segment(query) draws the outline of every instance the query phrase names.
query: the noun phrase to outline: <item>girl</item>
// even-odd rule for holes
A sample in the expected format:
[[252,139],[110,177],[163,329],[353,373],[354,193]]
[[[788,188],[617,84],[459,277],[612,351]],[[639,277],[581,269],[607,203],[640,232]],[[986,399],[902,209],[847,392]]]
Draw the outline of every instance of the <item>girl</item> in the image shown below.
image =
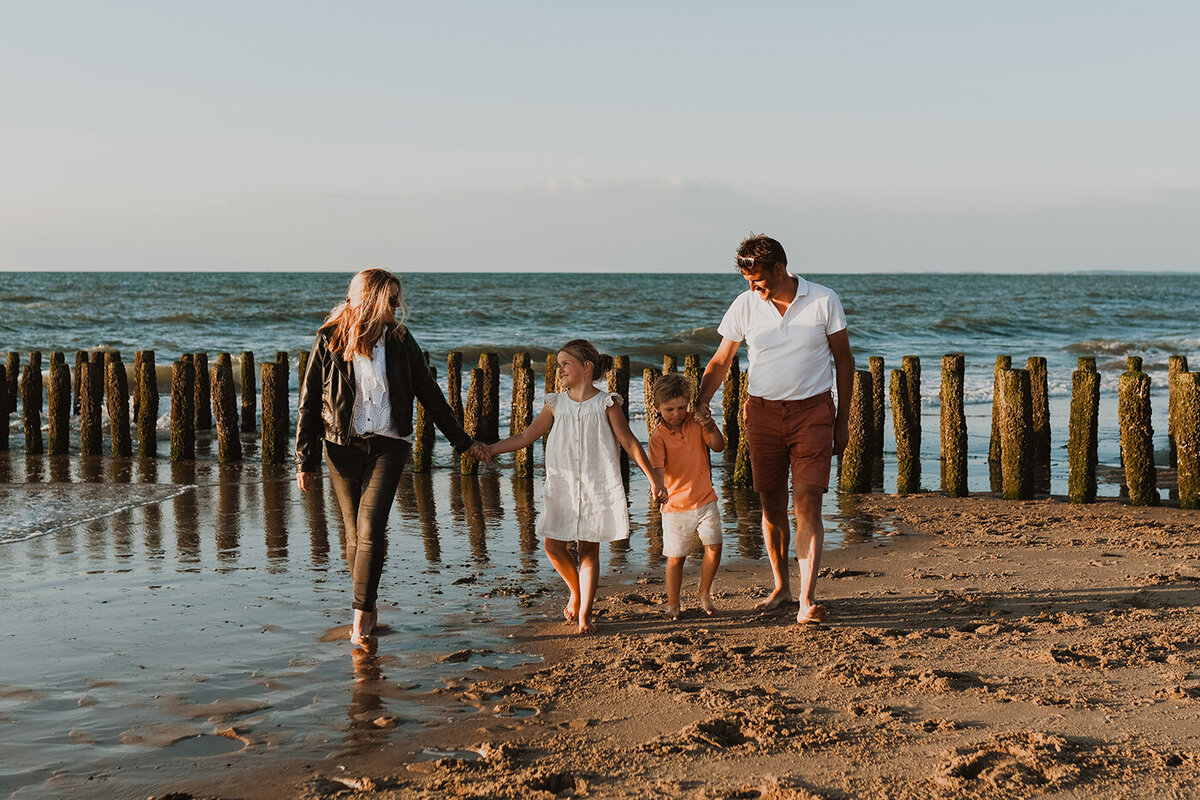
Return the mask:
[[[550,429],[545,452],[544,510],[537,522],[537,534],[543,537],[546,554],[571,593],[563,614],[568,622],[577,622],[579,634],[594,632],[592,609],[598,585],[600,543],[629,537],[629,521],[626,498],[620,470],[618,442],[646,475],[655,499],[666,502],[666,490],[653,474],[641,444],[632,433],[620,407],[620,395],[600,392],[592,383],[611,368],[612,359],[584,340],[571,340],[557,353],[559,393],[546,395],[544,409],[526,430],[489,447],[493,455],[528,447]],[[569,541],[577,542],[578,565],[568,549]]]
[[297,484],[303,492],[314,486],[321,460],[322,442],[346,532],[346,552],[353,584],[353,621],[349,639],[363,648],[377,621],[376,600],[386,549],[385,527],[401,473],[411,453],[414,396],[420,401],[438,427],[457,448],[482,461],[490,458],[486,446],[472,441],[459,424],[429,370],[421,348],[395,314],[397,307],[404,311],[399,278],[382,269],[366,269],[353,276],[345,300],[333,309],[318,333],[301,380],[296,444]]

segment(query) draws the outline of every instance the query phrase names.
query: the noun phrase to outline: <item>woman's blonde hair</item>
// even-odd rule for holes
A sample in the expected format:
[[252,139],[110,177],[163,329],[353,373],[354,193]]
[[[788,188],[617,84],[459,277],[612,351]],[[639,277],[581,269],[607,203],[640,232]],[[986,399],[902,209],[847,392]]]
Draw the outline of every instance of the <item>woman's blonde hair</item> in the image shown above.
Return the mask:
[[[387,324],[393,320],[398,308],[401,320],[408,315],[403,302],[400,279],[385,269],[370,268],[358,272],[350,282],[346,299],[332,310],[323,325],[323,329],[331,328],[329,346],[330,350],[350,359],[355,353],[370,357],[373,346],[385,332]],[[397,305],[393,307],[391,299],[392,285],[397,289]]]

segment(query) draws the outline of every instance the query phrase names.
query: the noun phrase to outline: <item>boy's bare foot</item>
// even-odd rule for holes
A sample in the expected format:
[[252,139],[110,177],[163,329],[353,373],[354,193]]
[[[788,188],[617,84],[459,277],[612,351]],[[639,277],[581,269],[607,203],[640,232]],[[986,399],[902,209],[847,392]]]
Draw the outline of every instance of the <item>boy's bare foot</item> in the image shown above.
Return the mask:
[[667,609],[664,613],[665,618],[669,621],[677,621],[680,615],[680,607],[668,605]]
[[814,604],[805,608],[801,608],[797,616],[797,623],[806,624],[812,624],[824,622],[827,616],[825,607],[820,604]]
[[767,611],[772,610],[785,603],[790,603],[793,599],[789,591],[781,589],[775,589],[768,597],[768,598],[755,606],[755,610],[760,611]]
[[712,616],[716,612],[716,607],[710,595],[702,595],[699,599],[699,605],[706,615]]
[[579,618],[578,634],[588,634],[596,632],[596,627],[591,618],[591,614],[585,614]]

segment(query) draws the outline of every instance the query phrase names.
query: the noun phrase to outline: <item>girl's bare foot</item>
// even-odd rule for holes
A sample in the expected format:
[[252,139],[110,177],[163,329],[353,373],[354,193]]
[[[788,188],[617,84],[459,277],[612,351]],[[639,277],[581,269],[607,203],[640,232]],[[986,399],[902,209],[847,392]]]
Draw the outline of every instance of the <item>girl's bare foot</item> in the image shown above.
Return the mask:
[[711,616],[715,613],[716,607],[710,595],[701,595],[699,599],[699,604],[704,613]]
[[583,634],[588,634],[596,632],[596,627],[591,618],[591,614],[583,614],[579,620],[578,633]]
[[679,606],[674,606],[668,605],[666,612],[664,614],[665,618],[670,621],[675,621],[679,618],[681,610]]
[[755,605],[755,611],[768,611],[776,608],[783,604],[792,602],[792,597],[789,590],[777,588],[769,595],[767,599]]
[[564,617],[567,622],[575,622],[578,618],[579,614],[578,614],[580,602],[579,597],[573,595],[563,611]]
[[820,604],[814,604],[806,607],[802,607],[798,613],[797,618],[797,622],[802,624],[809,623],[813,624],[825,622],[826,616],[826,610],[824,606]]

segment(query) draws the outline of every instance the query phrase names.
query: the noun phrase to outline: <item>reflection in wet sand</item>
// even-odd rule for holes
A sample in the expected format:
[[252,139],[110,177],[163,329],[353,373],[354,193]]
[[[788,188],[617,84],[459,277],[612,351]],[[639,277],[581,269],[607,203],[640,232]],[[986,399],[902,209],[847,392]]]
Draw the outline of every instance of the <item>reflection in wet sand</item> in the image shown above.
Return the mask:
[[128,458],[114,458],[109,460],[110,466],[111,482],[118,484],[127,484],[131,482],[133,477],[134,463],[132,459]]
[[[181,564],[198,563],[200,558],[199,525],[199,505],[197,493],[194,489],[182,493],[174,499],[173,508],[176,534],[177,558]],[[177,462],[171,465],[172,479],[178,485],[195,485],[195,466],[189,462]]]
[[38,455],[32,455],[26,454],[25,461],[26,482],[31,483],[41,483],[45,481],[44,472],[44,467],[45,457]]
[[133,516],[132,511],[127,509],[116,514],[109,520],[113,546],[113,554],[117,559],[128,560],[133,557]]
[[434,492],[432,478],[429,473],[414,474],[411,477],[411,490],[416,516],[420,526],[426,560],[433,565],[441,562],[441,549]]
[[217,490],[217,513],[214,522],[216,545],[216,556],[219,562],[237,562],[240,546],[240,527],[241,511],[239,503],[240,499],[240,485],[235,479],[236,473],[231,474],[223,469]]
[[56,483],[67,483],[71,482],[71,476],[72,456],[65,454],[61,455],[48,456],[44,458],[49,464],[50,481]]
[[648,503],[646,530],[647,566],[654,568],[661,568],[665,562],[662,552],[663,548],[663,536],[661,507],[651,499]]
[[843,533],[843,543],[858,543],[870,541],[879,533],[878,519],[871,515],[864,513],[861,509],[862,504],[860,495],[840,492],[836,493],[838,509],[838,527]]
[[472,555],[477,564],[484,565],[488,564],[487,534],[485,515],[483,506],[482,493],[477,476],[460,476],[460,486]]
[[269,572],[276,572],[286,570],[286,561],[288,557],[288,542],[287,515],[288,490],[291,485],[290,481],[285,481],[274,475],[264,474],[262,486],[263,505],[262,510],[265,535],[266,553]]
[[358,648],[351,650],[355,678],[350,688],[351,697],[347,710],[349,721],[344,741],[354,751],[377,745],[386,740],[397,723],[396,719],[387,715],[381,691],[386,681],[379,654]]
[[528,567],[535,566],[533,557],[538,549],[536,530],[536,512],[534,500],[534,482],[532,477],[519,477],[512,475],[512,491],[514,499],[515,512],[518,528],[518,540],[523,566]]
[[148,558],[151,564],[152,571],[158,571],[159,564],[165,557],[162,541],[162,507],[157,502],[141,507],[141,511],[144,533],[144,544]]
[[79,481],[87,483],[96,483],[103,481],[104,467],[104,461],[106,460],[99,456],[77,456],[78,461]]
[[478,485],[482,502],[482,507],[485,518],[489,523],[497,523],[503,520],[504,512],[500,495],[499,473],[494,469],[480,470],[478,477]]
[[742,557],[756,560],[762,558],[764,554],[761,518],[761,506],[756,493],[750,488],[730,488],[727,496],[732,496],[738,533],[737,553]]
[[323,569],[329,565],[329,534],[328,519],[326,515],[326,493],[325,481],[318,477],[317,485],[305,493],[304,500],[306,517],[310,531],[311,561],[314,568]]

